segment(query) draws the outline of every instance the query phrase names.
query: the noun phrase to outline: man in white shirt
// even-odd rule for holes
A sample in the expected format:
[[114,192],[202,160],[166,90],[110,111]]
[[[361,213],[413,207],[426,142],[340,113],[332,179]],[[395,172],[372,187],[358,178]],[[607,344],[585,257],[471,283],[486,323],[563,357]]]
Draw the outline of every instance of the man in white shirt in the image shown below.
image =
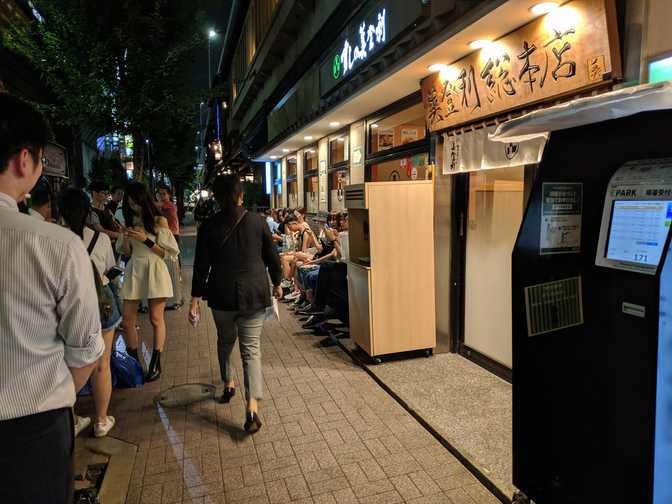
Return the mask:
[[39,220],[44,221],[51,222],[52,218],[51,201],[51,196],[49,191],[46,187],[38,187],[33,190],[30,195],[29,214]]
[[41,175],[43,148],[48,138],[48,128],[42,116],[31,106],[12,96],[0,93],[0,456],[0,503],[72,504],[74,431],[72,412],[76,393],[85,383],[104,349],[96,291],[90,259],[80,238],[66,229],[19,213],[17,205],[33,187]]

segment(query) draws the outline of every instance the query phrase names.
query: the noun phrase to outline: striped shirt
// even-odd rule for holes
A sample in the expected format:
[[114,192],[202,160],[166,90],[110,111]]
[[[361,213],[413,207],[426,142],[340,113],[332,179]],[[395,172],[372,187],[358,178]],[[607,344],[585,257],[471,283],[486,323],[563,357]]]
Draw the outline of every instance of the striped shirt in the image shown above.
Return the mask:
[[101,356],[104,350],[96,292],[90,259],[80,238],[65,228],[19,213],[16,200],[0,192],[0,420],[6,420],[75,405],[75,388],[69,368],[81,368],[93,363]]

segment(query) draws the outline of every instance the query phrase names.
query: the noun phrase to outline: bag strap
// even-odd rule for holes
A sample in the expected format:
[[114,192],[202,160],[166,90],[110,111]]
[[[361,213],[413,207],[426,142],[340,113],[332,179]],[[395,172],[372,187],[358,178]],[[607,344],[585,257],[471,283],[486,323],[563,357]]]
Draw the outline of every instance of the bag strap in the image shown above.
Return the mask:
[[91,255],[94,249],[99,237],[100,233],[99,231],[94,231],[94,234],[89,245],[87,249],[88,254]]
[[230,229],[226,234],[223,240],[220,245],[220,248],[224,248],[223,247],[227,242],[235,230],[241,222],[248,212],[245,208],[238,218]]

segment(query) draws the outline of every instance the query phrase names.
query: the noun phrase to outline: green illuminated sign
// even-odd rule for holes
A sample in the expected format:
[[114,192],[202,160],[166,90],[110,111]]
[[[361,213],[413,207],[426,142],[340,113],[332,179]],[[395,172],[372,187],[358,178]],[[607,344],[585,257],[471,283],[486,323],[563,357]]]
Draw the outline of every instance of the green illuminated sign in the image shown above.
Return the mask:
[[332,75],[335,80],[339,79],[341,75],[341,58],[339,54],[338,54],[334,56],[332,66]]

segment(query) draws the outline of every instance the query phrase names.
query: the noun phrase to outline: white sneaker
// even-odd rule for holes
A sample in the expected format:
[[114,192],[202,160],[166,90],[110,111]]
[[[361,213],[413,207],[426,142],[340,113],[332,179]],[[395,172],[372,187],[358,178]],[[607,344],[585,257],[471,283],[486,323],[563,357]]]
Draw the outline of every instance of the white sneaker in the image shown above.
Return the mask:
[[74,432],[76,437],[83,431],[91,425],[91,418],[87,417],[82,417],[75,415],[75,419]]
[[301,295],[301,293],[297,291],[298,292],[289,293],[291,294],[286,295],[284,299],[289,300],[294,300],[298,299]]
[[94,436],[97,438],[105,437],[109,432],[115,425],[116,421],[113,416],[107,416],[105,422],[94,422]]
[[283,289],[287,289],[291,287],[293,285],[291,280],[283,279],[280,284]]

